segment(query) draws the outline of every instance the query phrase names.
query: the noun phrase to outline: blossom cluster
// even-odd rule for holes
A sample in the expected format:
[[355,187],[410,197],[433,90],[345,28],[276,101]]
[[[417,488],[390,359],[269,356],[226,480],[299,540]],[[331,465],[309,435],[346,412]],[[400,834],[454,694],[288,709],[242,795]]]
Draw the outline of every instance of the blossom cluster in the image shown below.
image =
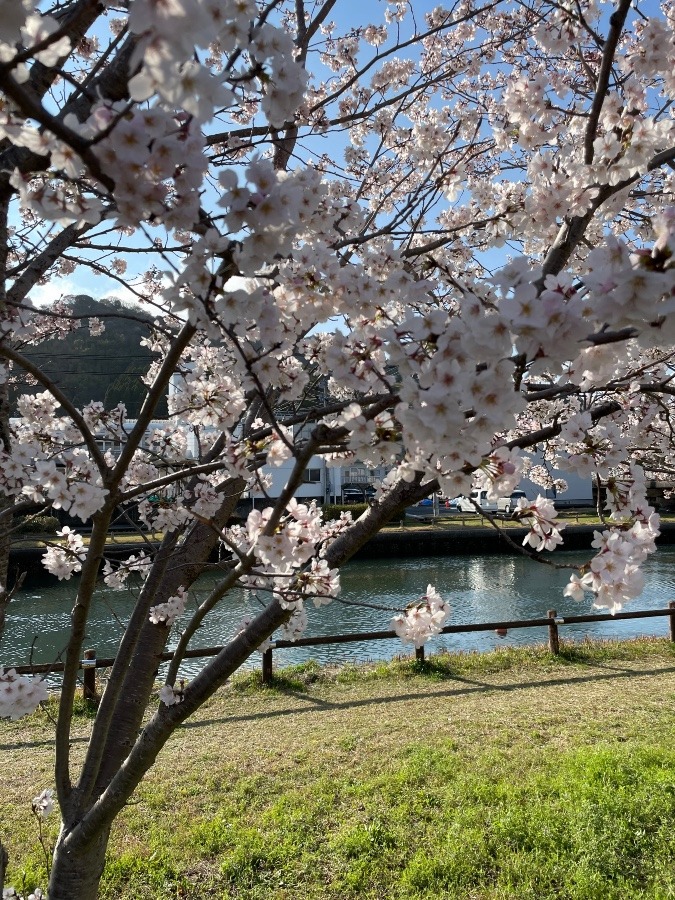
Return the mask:
[[624,604],[640,595],[644,586],[644,575],[641,566],[645,559],[656,550],[656,539],[659,534],[659,517],[647,502],[644,472],[633,464],[623,478],[612,478],[608,484],[606,504],[611,519],[618,524],[601,532],[595,531],[592,546],[597,552],[580,576],[572,575],[564,593],[576,600],[582,600],[586,591],[594,594],[594,606],[607,607],[612,613],[620,610]]
[[448,604],[432,585],[428,585],[426,593],[416,602],[408,606],[404,612],[394,617],[391,621],[392,627],[402,642],[412,644],[417,648],[421,647],[430,639],[440,633],[450,614],[450,608]]
[[[206,169],[203,138],[196,121],[188,120],[177,127],[175,113],[156,106],[127,113],[124,105],[111,104],[98,106],[79,130],[89,138],[96,138],[102,133],[107,135],[96,144],[95,152],[102,166],[116,173],[114,194],[117,220],[120,225],[136,225],[140,215],[174,227],[189,227],[198,214],[200,186]],[[111,131],[108,126],[126,113]],[[175,167],[178,156],[184,161],[180,168]]]
[[576,600],[582,600],[585,592],[593,593],[595,606],[608,608],[611,613],[621,610],[623,604],[640,595],[644,587],[644,574],[640,567],[645,558],[656,550],[655,540],[659,533],[657,515],[653,512],[646,522],[637,521],[628,529],[615,528],[602,531],[595,531],[592,545],[597,551],[588,569],[582,576],[572,575],[564,593]]
[[[24,900],[24,895],[19,894],[13,886],[3,888],[2,900]],[[37,887],[29,894],[25,896],[25,900],[48,900],[47,895],[43,892],[41,888]]]
[[474,482],[477,488],[488,488],[487,500],[493,500],[499,497],[508,496],[517,486],[521,479],[523,470],[523,462],[517,450],[511,450],[505,447],[500,447],[481,461],[480,465],[474,474]]
[[159,6],[149,0],[136,0],[130,12],[129,29],[142,37],[138,57],[143,63],[140,72],[131,79],[130,86],[133,99],[140,102],[158,94],[159,101],[170,109],[183,108],[201,121],[211,119],[215,109],[230,105],[234,97],[223,81],[228,75],[227,71],[219,75],[200,63],[194,47],[210,47],[215,43],[223,53],[230,53],[238,49],[248,49],[253,63],[266,68],[265,81],[269,86],[262,104],[263,110],[273,128],[280,128],[290,119],[302,96],[307,77],[302,67],[295,60],[293,43],[287,34],[269,23],[258,26],[251,32],[251,21],[255,19],[255,7],[251,0],[229,0],[215,4],[199,0],[192,0]]
[[528,526],[529,530],[522,542],[524,546],[532,546],[536,551],[553,550],[563,542],[561,532],[565,525],[558,520],[554,501],[539,495],[533,502],[525,498],[519,498],[512,516]]
[[[330,603],[340,592],[339,571],[329,567],[323,555],[332,541],[351,524],[351,516],[345,515],[336,521],[323,522],[321,510],[315,502],[304,504],[294,499],[287,504],[286,514],[274,529],[270,529],[269,524],[274,511],[272,507],[250,512],[245,526],[232,526],[223,534],[227,545],[234,547],[241,558],[249,558],[251,563],[240,579],[241,585],[255,592],[262,591],[271,593],[282,607],[291,611],[290,618],[280,631],[285,639],[295,640],[307,626],[305,602],[311,600],[315,608]],[[260,648],[262,653],[266,644]]]
[[64,539],[64,543],[60,546],[51,546],[41,558],[44,566],[50,574],[54,575],[60,580],[69,580],[73,574],[81,571],[82,563],[86,556],[86,551],[83,537],[67,526],[65,526],[56,532],[58,536]]
[[0,668],[0,718],[18,719],[33,712],[41,702],[47,699],[47,690],[43,680],[20,675],[13,669],[6,669]]
[[300,638],[307,628],[308,620],[306,609],[302,606],[297,605],[292,611],[288,621],[284,624],[280,630],[281,638],[292,642]]
[[166,683],[160,690],[158,695],[160,702],[167,706],[171,706],[183,701],[183,689],[182,685],[177,688]]
[[[141,217],[188,230],[199,216],[199,189],[208,166],[201,127],[220,110],[242,104],[241,83],[263,85],[260,108],[275,129],[293,118],[309,77],[301,64],[295,60],[293,40],[283,30],[267,22],[250,29],[256,12],[254,3],[238,0],[217,4],[196,0],[158,6],[149,0],[135,0],[129,11],[128,28],[139,38],[130,67],[138,69],[129,82],[129,91],[134,102],[154,101],[150,108],[129,109],[128,105],[104,100],[94,105],[86,122],[68,114],[67,127],[81,138],[94,142],[94,153],[106,175],[114,176],[115,214],[120,225],[136,226]],[[11,175],[12,185],[21,197],[23,208],[58,223],[97,223],[106,213],[106,203],[77,183],[86,168],[79,154],[47,129],[38,129],[7,113],[0,132],[16,145],[50,156],[53,168],[68,180],[48,174],[26,179],[18,170]],[[45,40],[59,25],[53,17],[32,14],[32,4],[17,3],[4,33],[16,38],[0,45],[0,57],[5,63],[14,57],[12,45],[18,39],[27,47]],[[216,47],[223,53],[246,51],[251,62],[248,74],[201,62],[199,49]],[[43,65],[54,65],[72,49],[65,35],[33,55]],[[25,80],[29,73],[24,63],[14,63],[15,76]]]
[[54,798],[52,789],[45,789],[32,800],[32,811],[41,818],[45,818],[50,815],[54,808]]
[[[236,369],[226,348],[216,348],[209,345],[194,350],[191,356],[188,371],[180,377],[179,388],[169,396],[169,411],[171,415],[184,420],[195,426],[228,428],[235,424],[245,407],[245,401],[240,378],[235,377]],[[186,309],[195,300],[190,294],[190,301],[185,303]]]
[[[34,53],[34,59],[46,66],[51,66],[58,62],[60,56],[68,53],[71,48],[70,40],[64,35],[57,37],[50,42],[46,39],[59,30],[59,23],[53,16],[37,14],[37,0],[4,0],[0,6],[0,59],[3,63],[11,60],[15,53],[15,45],[20,42],[29,47],[47,41],[46,47]],[[18,81],[22,83],[26,81],[29,74],[28,67],[24,62],[15,66],[15,74]]]
[[329,568],[325,560],[319,557],[337,535],[348,526],[348,518],[332,522],[323,522],[321,509],[315,502],[305,504],[293,499],[288,503],[285,516],[273,530],[267,526],[274,512],[272,507],[250,511],[245,526],[234,526],[225,533],[228,539],[241,555],[252,553],[259,565],[253,573],[242,578],[246,587],[271,590],[283,606],[292,607],[311,597],[316,606],[329,603],[340,591],[338,572]]
[[138,555],[133,554],[118,564],[116,569],[110,560],[105,560],[103,569],[104,581],[107,586],[115,590],[123,590],[126,586],[128,576],[133,573],[139,574],[146,577],[152,565],[152,557],[141,551]]
[[183,614],[188,597],[188,593],[185,588],[179,587],[175,595],[173,595],[164,603],[151,607],[149,613],[149,621],[154,624],[159,624],[170,626]]
[[[21,395],[16,404],[22,417],[11,449],[0,449],[0,492],[9,496],[20,496],[37,504],[48,503],[86,521],[98,510],[104,501],[107,491],[103,488],[99,471],[86,450],[73,444],[81,443],[81,434],[67,418],[59,418],[55,414],[58,403],[48,391],[35,395]],[[55,450],[60,455],[55,458]]]
[[151,530],[155,532],[169,533],[181,527],[196,517],[209,518],[219,509],[222,501],[214,486],[205,479],[199,479],[191,488],[187,488],[174,496],[157,501],[145,499],[138,503],[138,512],[140,520]]

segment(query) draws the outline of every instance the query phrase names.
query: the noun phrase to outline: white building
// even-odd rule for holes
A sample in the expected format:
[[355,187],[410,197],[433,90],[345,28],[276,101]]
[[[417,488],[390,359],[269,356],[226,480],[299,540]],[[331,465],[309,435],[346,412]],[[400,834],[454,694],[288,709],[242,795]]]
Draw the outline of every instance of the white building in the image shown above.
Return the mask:
[[[357,502],[365,502],[373,495],[378,482],[384,478],[388,471],[382,467],[371,469],[358,463],[351,463],[347,466],[328,465],[324,457],[317,455],[312,457],[304,473],[303,484],[296,490],[295,495],[298,499],[315,499],[324,503]],[[262,474],[271,478],[271,483],[265,493],[252,489],[248,495],[254,502],[277,498],[287,483],[292,471],[294,460],[290,459],[277,467],[266,465],[262,467]]]
[[547,470],[552,483],[558,479],[567,483],[567,491],[559,492],[553,487],[544,488],[527,478],[522,479],[517,487],[525,492],[528,498],[533,499],[540,495],[553,500],[558,509],[573,507],[581,507],[594,505],[593,483],[590,477],[583,478],[573,472],[552,468],[550,464],[546,463],[542,454],[534,454],[534,462],[535,466],[542,466]]

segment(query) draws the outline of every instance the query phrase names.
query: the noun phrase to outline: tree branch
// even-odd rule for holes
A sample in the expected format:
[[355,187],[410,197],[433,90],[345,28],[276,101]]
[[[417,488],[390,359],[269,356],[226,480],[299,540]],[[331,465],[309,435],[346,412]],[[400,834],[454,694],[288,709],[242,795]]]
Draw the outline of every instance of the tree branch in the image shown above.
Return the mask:
[[607,38],[604,45],[600,69],[593,101],[584,137],[584,161],[588,166],[593,162],[594,154],[593,144],[597,135],[597,128],[603,104],[607,94],[610,76],[616,50],[632,0],[619,0],[618,6],[610,18],[610,26]]

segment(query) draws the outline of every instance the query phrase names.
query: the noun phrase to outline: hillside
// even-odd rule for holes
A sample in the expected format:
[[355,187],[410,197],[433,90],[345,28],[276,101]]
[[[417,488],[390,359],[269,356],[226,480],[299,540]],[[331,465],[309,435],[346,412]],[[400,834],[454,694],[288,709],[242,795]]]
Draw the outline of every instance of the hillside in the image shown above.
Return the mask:
[[[84,319],[80,327],[63,338],[52,338],[33,348],[25,348],[24,355],[43,369],[79,408],[92,401],[99,401],[109,410],[121,402],[125,404],[129,416],[135,417],[138,413],[145,394],[145,387],[141,379],[153,359],[153,354],[139,342],[148,335],[152,317],[139,308],[125,306],[117,299],[97,300],[85,294],[65,298],[69,314]],[[11,397],[13,407],[19,394],[37,392],[42,389],[24,377],[16,380]],[[92,336],[88,327],[88,318],[104,316],[105,331],[97,336]],[[157,412],[158,417],[166,415],[166,405],[164,401]],[[125,313],[131,314],[133,318],[125,317]]]

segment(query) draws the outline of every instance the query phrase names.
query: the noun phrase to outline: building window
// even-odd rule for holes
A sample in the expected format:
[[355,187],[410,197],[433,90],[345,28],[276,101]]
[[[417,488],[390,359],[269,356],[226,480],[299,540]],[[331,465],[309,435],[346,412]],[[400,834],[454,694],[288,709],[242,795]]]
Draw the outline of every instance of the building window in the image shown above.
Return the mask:
[[97,437],[96,442],[98,446],[104,453],[109,451],[114,455],[120,455],[122,448],[122,442],[118,440],[114,440],[98,438]]
[[303,477],[303,483],[321,483],[321,468],[308,468],[304,470]]

